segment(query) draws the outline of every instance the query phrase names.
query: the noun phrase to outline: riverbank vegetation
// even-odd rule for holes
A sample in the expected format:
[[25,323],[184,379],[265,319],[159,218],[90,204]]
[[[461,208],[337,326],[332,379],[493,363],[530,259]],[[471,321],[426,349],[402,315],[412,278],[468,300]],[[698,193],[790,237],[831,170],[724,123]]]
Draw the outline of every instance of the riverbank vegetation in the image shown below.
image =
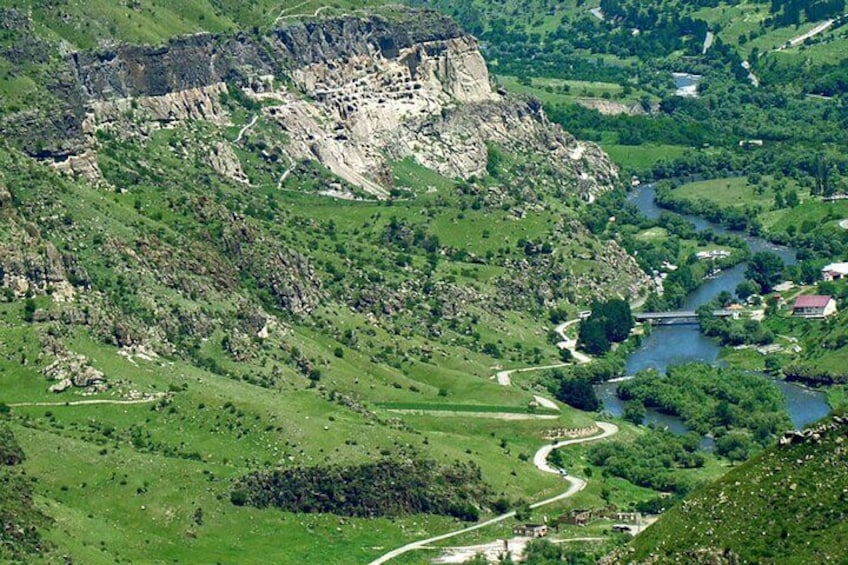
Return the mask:
[[688,294],[699,286],[707,276],[740,263],[748,257],[747,245],[738,236],[721,234],[711,230],[698,230],[690,223],[675,213],[662,214],[656,219],[645,218],[636,207],[626,202],[623,192],[616,191],[600,198],[582,220],[592,232],[605,237],[617,240],[636,260],[641,268],[654,277],[655,286],[645,299],[642,307],[648,311],[660,311],[680,307]]
[[[769,373],[813,387],[824,387],[830,394],[834,406],[842,404],[844,395],[839,391],[848,381],[848,373],[845,368],[848,361],[848,292],[846,281],[821,281],[815,285],[800,285],[780,293],[773,293],[765,297],[762,305],[746,308],[744,315],[759,309],[764,316],[761,321],[744,318],[737,319],[712,317],[706,310],[720,306],[717,301],[704,308],[699,319],[701,328],[706,335],[718,338],[726,347],[721,357],[732,365]],[[818,294],[832,296],[837,304],[837,313],[825,319],[793,317],[792,306],[797,297],[804,294]],[[791,267],[784,270],[783,275],[796,276],[808,264],[801,264],[801,270]],[[813,269],[811,278],[819,277],[819,270]]]
[[601,404],[595,392],[593,385],[624,375],[626,353],[637,344],[628,342],[623,344],[613,352],[609,352],[604,356],[593,359],[591,363],[585,364],[575,364],[545,371],[535,380],[536,384],[547,389],[557,400],[580,410],[589,411],[596,411],[601,408]]
[[791,426],[780,389],[760,375],[738,370],[714,367],[704,364],[695,363],[669,367],[664,375],[654,371],[642,371],[633,379],[621,383],[617,390],[618,396],[628,402],[655,409],[660,412],[680,417],[689,428],[703,435],[708,434],[716,439],[716,453],[738,461],[746,459],[751,451],[772,443],[776,436]]
[[[758,181],[765,184],[752,184],[750,179],[759,175],[753,174],[746,177],[727,177],[706,181],[683,184],[678,189],[671,181],[657,183],[657,202],[664,207],[677,212],[701,216],[728,228],[762,236],[773,241],[798,248],[800,259],[826,259],[844,256],[848,248],[840,222],[848,217],[848,200],[838,198],[830,189],[827,194],[810,192],[812,188],[803,186],[793,181]],[[840,194],[848,191],[847,187],[838,189]],[[839,167],[848,172],[848,164]],[[842,173],[832,172],[832,177]]]
[[763,325],[760,321],[752,319],[734,319],[730,317],[717,317],[712,314],[712,307],[708,305],[700,310],[699,323],[702,333],[707,336],[717,338],[723,346],[757,345],[762,346],[773,343],[775,339],[773,332]]
[[592,304],[591,312],[589,316],[579,324],[578,339],[579,346],[588,353],[594,355],[602,355],[610,350],[612,344],[622,342],[629,337],[630,332],[634,325],[630,304],[626,300],[612,298],[608,300],[596,301]]
[[663,492],[673,492],[680,495],[688,494],[697,484],[680,470],[702,468],[705,463],[705,456],[698,452],[698,437],[685,437],[677,436],[668,431],[652,430],[630,442],[612,441],[592,447],[588,454],[588,462],[603,468],[603,472],[625,479],[636,485]]

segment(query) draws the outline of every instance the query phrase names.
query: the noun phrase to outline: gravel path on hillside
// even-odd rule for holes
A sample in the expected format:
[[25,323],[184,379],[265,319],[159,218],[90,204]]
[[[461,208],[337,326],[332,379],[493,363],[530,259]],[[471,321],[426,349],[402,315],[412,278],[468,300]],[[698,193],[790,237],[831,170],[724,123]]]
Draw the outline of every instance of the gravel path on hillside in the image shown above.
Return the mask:
[[42,402],[30,402],[10,403],[6,406],[13,407],[52,407],[71,406],[94,405],[127,405],[151,403],[158,400],[162,397],[160,396],[128,400],[118,400],[96,399],[72,401]]

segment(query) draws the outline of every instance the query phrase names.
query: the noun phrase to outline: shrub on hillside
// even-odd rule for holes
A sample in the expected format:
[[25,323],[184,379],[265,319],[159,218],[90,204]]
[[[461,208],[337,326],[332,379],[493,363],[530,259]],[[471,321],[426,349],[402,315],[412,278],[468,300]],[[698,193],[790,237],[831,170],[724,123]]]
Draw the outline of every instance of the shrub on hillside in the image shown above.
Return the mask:
[[0,425],[0,466],[12,466],[20,464],[24,461],[24,454],[11,431],[6,425]]
[[254,472],[237,480],[231,493],[231,503],[264,508],[269,506],[292,512],[325,513],[362,517],[394,516],[418,513],[446,515],[469,521],[478,520],[480,507],[489,507],[490,490],[481,478],[480,469],[473,463],[456,462],[450,465],[439,465],[434,462],[419,459],[403,461],[385,459],[377,462],[351,466],[302,467]]

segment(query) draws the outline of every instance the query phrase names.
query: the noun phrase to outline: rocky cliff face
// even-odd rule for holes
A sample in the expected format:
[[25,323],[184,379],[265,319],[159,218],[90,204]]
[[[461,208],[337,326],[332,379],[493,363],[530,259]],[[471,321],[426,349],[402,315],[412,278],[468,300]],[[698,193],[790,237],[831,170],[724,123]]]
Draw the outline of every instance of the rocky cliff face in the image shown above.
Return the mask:
[[[261,117],[279,125],[289,162],[313,158],[353,185],[377,196],[386,196],[393,185],[388,159],[410,158],[449,177],[469,178],[485,171],[488,144],[495,143],[519,152],[546,153],[571,188],[589,198],[607,189],[616,177],[616,170],[596,146],[580,142],[547,121],[537,103],[507,99],[491,90],[488,72],[475,40],[461,31],[453,22],[433,12],[399,9],[388,16],[347,17],[292,24],[262,37],[244,34],[228,37],[203,34],[180,38],[160,47],[124,46],[97,52],[75,53],[67,57],[67,72],[74,96],[67,97],[67,120],[60,129],[67,139],[54,145],[72,149],[41,152],[53,157],[61,170],[98,178],[95,133],[100,130],[143,134],[184,121],[203,120],[219,125],[229,124],[229,116],[220,102],[221,95],[236,87],[263,103]],[[245,176],[227,149],[214,144],[208,162],[225,176],[244,183]]]
[[0,177],[0,232],[3,236],[0,240],[0,287],[17,297],[46,292],[49,288],[57,301],[73,297],[73,288],[69,283],[65,263],[65,259],[52,242],[42,238],[40,230],[34,223],[27,221],[16,212],[11,193]]
[[582,143],[548,122],[537,103],[506,99],[492,91],[486,66],[474,40],[465,36],[446,40],[419,43],[387,53],[375,52],[346,59],[322,61],[295,70],[291,75],[299,89],[309,96],[309,100],[284,99],[284,103],[267,111],[290,136],[296,157],[316,156],[332,170],[350,182],[364,186],[377,193],[387,188],[380,171],[386,170],[385,155],[398,159],[409,157],[446,176],[465,178],[485,173],[488,143],[497,143],[519,153],[528,151],[550,155],[553,166],[567,171],[573,186],[588,195],[603,191],[616,175],[614,169],[595,146]]

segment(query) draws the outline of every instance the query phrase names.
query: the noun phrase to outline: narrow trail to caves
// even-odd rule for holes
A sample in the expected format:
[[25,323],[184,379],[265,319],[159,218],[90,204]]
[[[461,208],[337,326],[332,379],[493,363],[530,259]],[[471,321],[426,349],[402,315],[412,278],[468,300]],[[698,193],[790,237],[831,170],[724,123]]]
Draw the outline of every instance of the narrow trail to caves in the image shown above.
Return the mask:
[[249,123],[242,127],[238,134],[237,138],[235,139],[234,143],[239,143],[243,138],[244,134],[248,131],[255,125],[259,118],[259,114],[255,114]]
[[[413,542],[391,551],[371,562],[370,565],[381,565],[393,559],[411,551],[421,549],[430,544],[473,531],[507,520],[515,515],[515,510],[507,513],[468,527],[425,539]],[[571,445],[601,440],[616,434],[620,430],[615,424],[603,422],[595,422],[602,431],[600,434],[588,437],[565,440],[543,446],[536,453],[533,460],[536,468],[543,472],[559,474],[559,470],[552,467],[547,463],[547,458],[551,451]],[[583,490],[588,482],[584,479],[564,475],[563,479],[569,483],[569,488],[559,495],[533,503],[530,508],[535,509],[570,497]]]

